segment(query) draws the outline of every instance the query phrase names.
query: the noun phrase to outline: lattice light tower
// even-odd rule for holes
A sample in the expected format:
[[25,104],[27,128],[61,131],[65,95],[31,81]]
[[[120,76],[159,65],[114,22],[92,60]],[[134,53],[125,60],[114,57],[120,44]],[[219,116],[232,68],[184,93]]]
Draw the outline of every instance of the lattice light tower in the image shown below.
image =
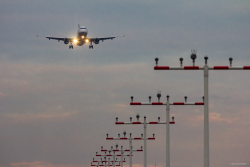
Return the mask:
[[197,56],[196,55],[196,50],[192,50],[191,58],[193,61],[193,66],[182,66],[183,62],[183,58],[180,58],[180,67],[172,66],[158,66],[158,63],[159,59],[157,58],[155,58],[156,65],[154,68],[154,70],[203,70],[204,72],[204,167],[208,167],[210,166],[209,163],[209,99],[208,84],[209,74],[209,70],[250,70],[250,66],[240,66],[232,67],[232,62],[233,60],[230,56],[229,61],[229,66],[215,66],[209,67],[207,64],[208,57],[206,56],[204,57],[205,61],[205,63],[204,67],[195,66],[195,60]]

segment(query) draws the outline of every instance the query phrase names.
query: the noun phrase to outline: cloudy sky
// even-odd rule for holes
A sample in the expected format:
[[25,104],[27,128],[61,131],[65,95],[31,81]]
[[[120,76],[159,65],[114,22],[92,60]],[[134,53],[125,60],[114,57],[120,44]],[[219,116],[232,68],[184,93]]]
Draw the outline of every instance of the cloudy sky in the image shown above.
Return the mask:
[[[147,117],[147,121],[156,121],[158,116],[165,122],[165,106],[129,106],[130,96],[134,95],[134,101],[148,101],[148,95],[153,96],[152,101],[157,101],[156,94],[159,89],[162,93],[161,101],[166,101],[166,94],[170,95],[170,101],[184,101],[184,96],[188,96],[190,102],[202,101],[203,91],[203,71],[154,71],[154,58],[158,56],[160,65],[179,66],[179,58],[184,57],[184,65],[192,65],[190,57],[191,49],[197,49],[197,56],[196,65],[203,66],[205,54],[209,57],[208,64],[212,66],[219,65],[229,65],[228,58],[233,57],[233,66],[250,66],[250,1],[246,0],[236,1],[232,0],[208,1],[191,0],[187,1],[139,0],[94,0],[90,1],[82,0],[65,1],[29,0],[14,1],[0,0],[0,148],[0,167],[88,167],[95,156],[95,152],[100,151],[101,146],[109,148],[117,143],[128,149],[128,142],[105,141],[106,133],[113,138],[125,130],[137,138],[143,131],[143,127],[139,125],[135,126],[130,125],[122,126],[115,125],[115,118],[119,116],[119,121],[129,121],[129,117],[135,118],[136,114]],[[243,163],[245,167],[250,166],[250,109],[250,75],[249,71],[210,71],[209,81],[210,135],[210,167],[222,167],[235,166],[229,163]],[[203,166],[203,106],[171,106],[170,115],[175,117],[176,124],[171,126],[170,134],[171,156],[171,167],[194,167]],[[73,50],[63,43],[36,37],[37,34],[46,36],[75,37],[78,23],[87,27],[89,32],[88,37],[101,37],[122,35],[126,37],[107,41],[94,46],[93,50],[88,49],[88,45],[80,46],[75,46]],[[148,141],[148,167],[165,167],[165,125],[150,125],[148,129],[148,137],[155,133],[156,141]],[[134,153],[133,165],[137,167],[143,167],[143,153]],[[140,148],[143,144],[140,140],[133,143],[134,148]]]

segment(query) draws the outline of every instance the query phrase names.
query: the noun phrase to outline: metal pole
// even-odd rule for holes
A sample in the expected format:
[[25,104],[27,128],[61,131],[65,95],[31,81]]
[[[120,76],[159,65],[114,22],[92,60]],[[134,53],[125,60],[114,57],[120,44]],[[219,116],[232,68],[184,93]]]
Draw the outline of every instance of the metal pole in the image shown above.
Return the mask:
[[170,167],[170,141],[169,126],[169,113],[170,109],[169,100],[168,101],[169,96],[167,96],[166,111],[166,167]]
[[208,97],[209,99],[208,92],[208,80],[209,72],[207,63],[206,61],[204,68],[204,167],[209,167],[209,108]]
[[110,167],[110,158],[108,158],[108,166]]
[[123,155],[124,151],[123,150],[123,146],[121,146],[121,167],[123,167]]
[[147,136],[146,131],[146,124],[147,126],[146,122],[146,118],[144,115],[144,167],[147,167],[147,151],[146,140]]
[[[130,167],[132,167],[132,139],[130,134],[129,147],[130,147]],[[131,133],[130,133],[131,134]]]
[[115,151],[113,151],[113,167],[115,167]]

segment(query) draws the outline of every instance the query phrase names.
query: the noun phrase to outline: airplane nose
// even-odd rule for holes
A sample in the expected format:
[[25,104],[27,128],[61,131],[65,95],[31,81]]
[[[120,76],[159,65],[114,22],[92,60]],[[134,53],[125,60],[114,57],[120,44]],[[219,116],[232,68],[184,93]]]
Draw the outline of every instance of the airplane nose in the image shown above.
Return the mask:
[[81,29],[80,32],[86,33],[89,32],[85,29]]

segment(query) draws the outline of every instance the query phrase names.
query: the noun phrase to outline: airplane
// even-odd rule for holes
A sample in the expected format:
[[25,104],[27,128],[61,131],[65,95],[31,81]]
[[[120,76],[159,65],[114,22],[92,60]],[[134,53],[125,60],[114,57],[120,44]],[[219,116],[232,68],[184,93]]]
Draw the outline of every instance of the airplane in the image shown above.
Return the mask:
[[112,40],[117,37],[124,37],[124,35],[120,36],[107,37],[103,37],[99,38],[100,37],[93,38],[89,38],[87,37],[88,31],[86,27],[84,26],[80,26],[80,24],[78,24],[77,37],[75,38],[66,38],[68,37],[63,38],[57,37],[43,36],[37,35],[37,37],[44,37],[50,40],[51,39],[59,41],[57,42],[63,41],[65,45],[66,44],[69,44],[69,49],[73,49],[73,43],[74,43],[79,46],[81,46],[86,43],[89,43],[89,49],[93,49],[93,44],[91,43],[98,44],[99,44],[100,41],[108,40],[111,39]]

